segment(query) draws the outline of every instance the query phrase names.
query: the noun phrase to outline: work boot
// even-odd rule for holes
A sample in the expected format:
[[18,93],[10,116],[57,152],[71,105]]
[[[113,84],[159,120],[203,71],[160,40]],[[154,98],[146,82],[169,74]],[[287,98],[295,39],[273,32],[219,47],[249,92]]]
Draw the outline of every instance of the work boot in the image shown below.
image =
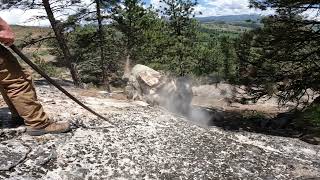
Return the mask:
[[56,134],[69,132],[71,129],[69,122],[53,122],[51,123],[45,127],[40,129],[29,127],[27,129],[27,134],[29,134],[31,136],[38,136],[46,134]]

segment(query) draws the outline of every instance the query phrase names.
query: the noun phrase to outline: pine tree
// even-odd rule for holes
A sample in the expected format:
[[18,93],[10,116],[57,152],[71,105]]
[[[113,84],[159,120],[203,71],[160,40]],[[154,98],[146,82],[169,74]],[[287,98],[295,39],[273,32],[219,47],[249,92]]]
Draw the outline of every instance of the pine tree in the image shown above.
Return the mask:
[[58,2],[53,2],[49,0],[33,1],[35,0],[27,0],[23,1],[19,0],[10,0],[12,1],[7,1],[0,5],[0,8],[7,8],[16,7],[28,9],[43,8],[45,9],[47,15],[46,17],[50,22],[51,26],[53,30],[60,49],[63,55],[63,58],[67,67],[70,71],[73,81],[76,86],[81,87],[82,85],[77,69],[75,59],[71,53],[68,46],[67,47],[67,43],[64,30],[65,26],[65,25],[62,21],[57,20],[53,12],[62,11],[67,7],[71,5],[72,5],[72,1],[66,0],[60,2],[59,1],[57,6],[54,6],[54,9],[52,8],[53,4]]
[[[297,102],[306,102],[302,97],[311,97],[310,91],[318,93],[320,90],[320,43],[319,39],[320,35],[320,29],[319,14],[312,15],[311,10],[320,11],[319,1],[306,1],[268,0],[261,1],[251,0],[251,6],[264,10],[268,8],[274,9],[276,14],[266,18],[263,21],[264,27],[244,35],[237,51],[242,64],[249,71],[243,80],[251,87],[248,90],[249,94],[253,95],[254,99],[274,95],[278,96],[281,103],[284,104],[290,101]],[[240,50],[238,49],[246,46],[247,50]],[[305,17],[307,13],[310,17]]]
[[170,61],[165,63],[170,64],[170,71],[174,72],[180,76],[184,76],[191,72],[196,63],[193,52],[194,53],[197,34],[197,22],[191,18],[195,16],[195,11],[194,6],[198,3],[190,0],[163,0],[164,6],[162,13],[163,17],[168,20],[168,24],[169,34],[170,40],[168,44],[170,47],[166,53],[171,57]]
[[125,38],[124,40],[125,42],[125,50],[126,62],[125,69],[126,67],[125,73],[128,73],[130,67],[131,61],[135,61],[135,51],[137,47],[138,46],[139,46],[143,36],[143,17],[146,13],[146,11],[142,6],[142,2],[139,0],[124,0],[118,7],[113,10],[112,18],[115,22],[115,27],[124,34]]

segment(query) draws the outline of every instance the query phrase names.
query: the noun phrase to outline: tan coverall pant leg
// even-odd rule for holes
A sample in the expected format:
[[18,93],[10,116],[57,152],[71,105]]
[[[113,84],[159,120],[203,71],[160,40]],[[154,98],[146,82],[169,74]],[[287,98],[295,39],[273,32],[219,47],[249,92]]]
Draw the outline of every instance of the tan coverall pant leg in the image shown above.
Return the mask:
[[5,90],[1,85],[0,88],[0,92],[3,98],[9,109],[11,113],[11,116],[14,117],[18,117],[19,115],[17,111],[12,103]]
[[[14,107],[18,114],[25,120],[25,124],[34,128],[43,128],[50,123],[48,117],[44,111],[42,106],[38,100],[36,94],[34,86],[32,80],[31,76],[21,67],[17,60],[8,49],[0,45],[0,84],[3,88],[4,91]],[[9,107],[11,111],[12,107]]]

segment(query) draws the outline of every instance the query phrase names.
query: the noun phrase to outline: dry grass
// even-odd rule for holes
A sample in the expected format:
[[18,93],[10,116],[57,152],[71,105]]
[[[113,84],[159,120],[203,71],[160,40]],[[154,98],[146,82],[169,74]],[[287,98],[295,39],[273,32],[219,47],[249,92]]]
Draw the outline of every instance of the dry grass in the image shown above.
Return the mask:
[[44,37],[48,35],[48,34],[53,32],[52,31],[50,28],[46,27],[39,27],[23,26],[13,25],[11,26],[16,36],[16,40],[19,41],[26,39],[26,37],[30,37],[35,38],[40,36]]
[[[52,64],[52,62],[56,62],[56,58],[54,55],[50,54],[50,49],[45,42],[40,43],[42,44],[36,44],[28,46],[24,48],[23,49],[23,53],[27,56],[51,77],[64,78],[70,78],[70,76],[67,69],[65,68],[57,67]],[[18,45],[24,43],[24,41],[28,42],[32,39],[38,39],[53,36],[53,32],[51,28],[47,27],[39,27],[25,26],[13,25],[11,26],[16,36],[16,39],[15,44]],[[27,69],[31,71],[31,68],[25,64],[26,63],[21,62],[22,66]],[[34,74],[34,79],[37,79],[41,77],[37,74],[38,73],[33,72],[32,74]]]

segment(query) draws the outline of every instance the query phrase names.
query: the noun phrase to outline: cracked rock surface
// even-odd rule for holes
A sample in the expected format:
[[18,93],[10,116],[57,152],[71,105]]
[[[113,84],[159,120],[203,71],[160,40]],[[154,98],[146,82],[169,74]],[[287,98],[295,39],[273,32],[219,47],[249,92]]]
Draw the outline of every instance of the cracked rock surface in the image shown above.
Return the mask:
[[90,97],[81,95],[77,90],[71,87],[66,88],[93,109],[107,117],[107,118],[118,127],[113,127],[107,122],[99,119],[87,112],[50,86],[44,85],[38,87],[38,95],[46,110],[53,119],[58,121],[67,120],[72,121],[76,128],[70,133],[55,135],[48,135],[33,137],[24,134],[23,127],[16,129],[0,128],[0,179],[50,179],[54,180],[77,179],[295,179],[320,178],[320,146],[311,145],[297,139],[253,133],[242,131],[226,131],[216,127],[201,127],[183,118],[156,107],[149,107],[145,103],[111,99],[103,96]]

